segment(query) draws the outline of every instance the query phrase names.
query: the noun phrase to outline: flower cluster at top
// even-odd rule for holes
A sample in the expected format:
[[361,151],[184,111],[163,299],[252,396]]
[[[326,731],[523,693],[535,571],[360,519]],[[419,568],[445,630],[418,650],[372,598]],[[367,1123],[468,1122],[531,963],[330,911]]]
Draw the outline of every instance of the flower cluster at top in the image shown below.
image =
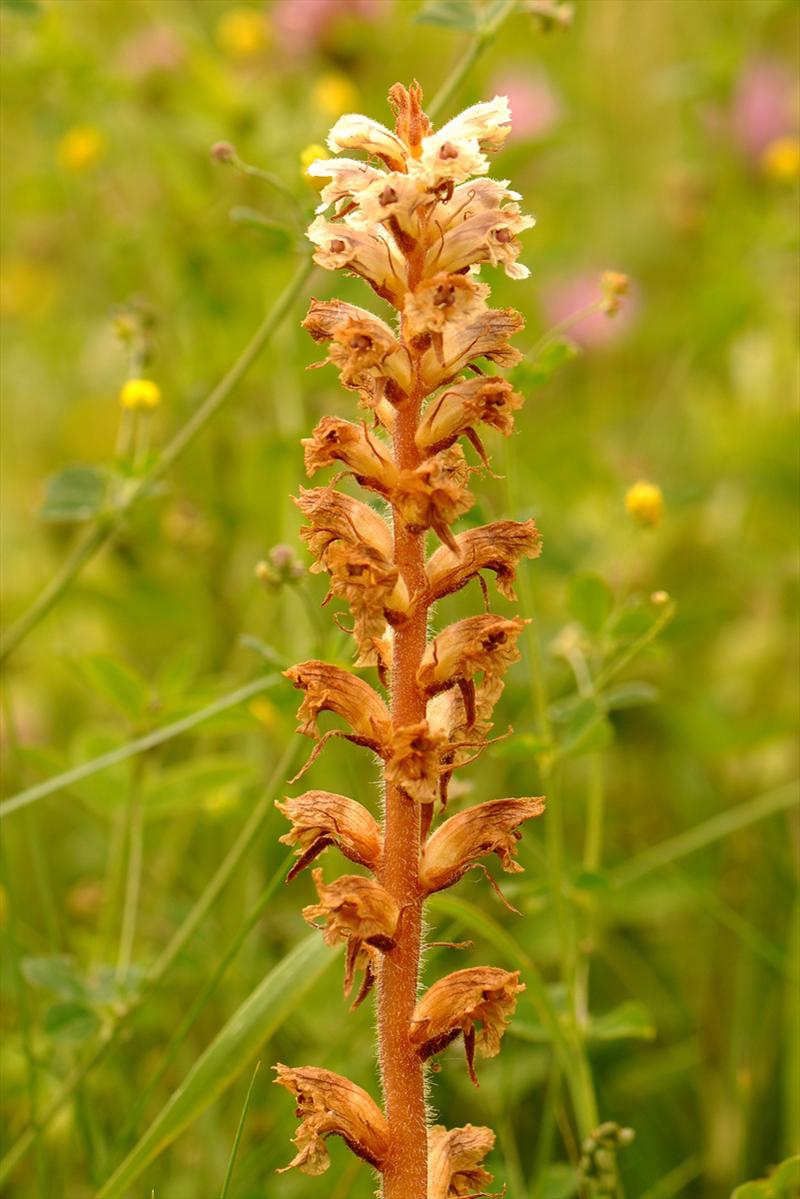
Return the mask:
[[[300,532],[315,560],[312,570],[330,575],[330,595],[349,604],[358,666],[375,666],[384,686],[392,675],[394,634],[411,620],[424,631],[430,606],[476,579],[487,596],[484,572],[494,573],[498,591],[511,601],[518,563],[541,553],[535,521],[500,520],[454,533],[452,526],[474,503],[466,483],[477,469],[464,454],[463,440],[486,466],[481,424],[509,436],[522,399],[507,379],[486,373],[485,360],[507,368],[521,359],[509,338],[524,326],[517,311],[488,307],[489,287],[478,277],[484,264],[502,267],[512,279],[524,279],[519,234],[533,224],[506,183],[487,177],[489,154],[501,147],[510,129],[509,103],[502,97],[472,106],[435,132],[422,109],[420,88],[395,85],[388,94],[397,118],[394,131],[362,115],[338,119],[327,142],[333,152],[366,156],[321,159],[308,166],[310,176],[327,180],[310,234],[317,264],[359,275],[400,314],[397,329],[367,310],[339,300],[313,300],[304,325],[335,367],[372,419],[357,422],[326,414],[303,444],[308,475],[333,466],[390,505],[392,524],[374,507],[329,485],[303,489],[295,501],[308,522]],[[486,749],[505,670],[520,658],[516,645],[526,621],[487,612],[451,623],[419,648],[410,679],[423,719],[403,724],[374,686],[344,668],[312,659],[285,673],[302,694],[299,731],[317,742],[305,770],[330,737],[343,737],[375,754],[394,801],[417,806],[425,835],[438,805],[446,807],[450,777]],[[312,872],[319,901],[304,908],[304,918],[321,928],[327,945],[345,945],[345,993],[360,973],[356,1005],[367,996],[402,934],[402,907],[384,885],[387,853],[394,850],[373,813],[349,797],[315,789],[278,805],[292,826],[282,839],[296,850],[292,878],[331,845],[367,872],[326,882],[320,869]],[[523,986],[517,972],[481,966],[453,972],[423,993],[408,1024],[407,1043],[422,1063],[462,1037],[469,1074],[475,1080],[474,1055],[494,1056]],[[328,1167],[324,1138],[336,1134],[379,1171],[389,1151],[387,1119],[367,1093],[330,1071],[279,1066],[277,1081],[297,1095],[300,1123],[293,1166],[313,1175]],[[521,824],[543,812],[541,797],[493,799],[456,813],[423,838],[414,877],[418,900],[455,884],[487,856],[496,855],[505,871],[519,871],[515,856]],[[461,1129],[428,1128],[428,1199],[464,1194],[492,1179],[480,1163],[495,1139],[491,1130],[468,1125]],[[441,544],[416,569],[398,553],[398,539],[419,538],[429,531]],[[348,727],[319,732],[318,716],[333,711]]]

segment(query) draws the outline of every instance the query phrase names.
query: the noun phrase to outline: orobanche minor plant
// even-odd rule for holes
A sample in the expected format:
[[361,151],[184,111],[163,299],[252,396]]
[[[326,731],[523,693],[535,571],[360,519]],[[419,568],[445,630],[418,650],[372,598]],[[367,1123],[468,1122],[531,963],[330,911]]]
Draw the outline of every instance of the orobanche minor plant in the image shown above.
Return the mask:
[[[326,414],[304,444],[308,475],[337,463],[391,512],[389,520],[375,507],[327,485],[303,490],[296,502],[309,523],[302,531],[318,570],[330,573],[330,594],[348,601],[359,667],[375,666],[390,702],[363,679],[337,666],[312,659],[285,672],[303,696],[298,730],[317,741],[308,765],[330,737],[341,736],[372,751],[383,765],[382,820],[351,798],[313,789],[280,805],[292,826],[284,838],[298,854],[291,878],[331,844],[368,872],[326,881],[318,868],[313,873],[319,901],[303,910],[307,921],[320,924],[327,944],[345,943],[345,994],[360,974],[356,1005],[376,986],[383,1109],[362,1088],[326,1069],[277,1065],[277,1082],[296,1095],[299,1124],[291,1166],[315,1176],[329,1167],[325,1138],[337,1134],[381,1175],[383,1199],[439,1199],[483,1193],[492,1177],[482,1164],[495,1139],[489,1127],[431,1127],[426,1099],[426,1063],[460,1035],[473,1082],[475,1053],[494,1057],[523,985],[518,973],[487,965],[457,970],[418,994],[423,908],[426,897],[455,883],[485,856],[496,853],[506,871],[519,871],[514,852],[522,823],[543,812],[543,798],[494,798],[433,823],[447,803],[449,780],[488,746],[494,706],[503,690],[502,673],[520,657],[515,644],[526,622],[485,612],[428,633],[433,604],[478,579],[489,606],[483,571],[495,572],[499,592],[511,600],[519,560],[541,553],[535,522],[504,520],[454,533],[452,526],[473,504],[463,438],[489,466],[477,428],[482,422],[508,435],[522,398],[504,378],[484,373],[479,358],[508,368],[522,357],[508,342],[524,325],[517,311],[488,307],[489,287],[477,278],[482,264],[502,267],[511,279],[524,279],[518,234],[532,225],[507,182],[489,179],[486,152],[500,149],[511,127],[508,101],[501,97],[474,105],[434,132],[416,84],[390,88],[395,131],[359,114],[343,116],[329,134],[331,151],[365,155],[315,161],[308,174],[327,180],[309,233],[318,265],[359,275],[399,313],[396,330],[367,310],[339,300],[313,301],[304,324],[371,418],[357,422]],[[320,733],[316,718],[327,709],[350,727]],[[428,530],[441,542],[426,558]]]

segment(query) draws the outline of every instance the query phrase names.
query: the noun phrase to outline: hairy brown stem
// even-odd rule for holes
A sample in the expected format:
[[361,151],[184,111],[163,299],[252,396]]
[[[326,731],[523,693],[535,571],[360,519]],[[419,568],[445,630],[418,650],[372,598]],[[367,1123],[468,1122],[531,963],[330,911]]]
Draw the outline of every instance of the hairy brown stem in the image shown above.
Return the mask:
[[[422,1064],[409,1039],[410,1020],[417,1000],[421,938],[422,904],[419,882],[420,807],[392,785],[386,785],[382,884],[397,901],[402,913],[395,950],[385,955],[382,969],[378,1017],[382,1074],[390,1141],[389,1154],[384,1167],[384,1199],[427,1199],[427,1122]],[[392,680],[392,720],[395,728],[421,721],[425,716],[425,700],[415,680],[426,645],[427,604],[418,603],[411,618],[396,631]],[[412,596],[424,594],[424,536],[408,532],[400,515],[394,514],[394,547],[396,564]],[[416,467],[420,459],[414,438],[423,396],[419,393],[398,411],[393,440],[395,463],[399,469]]]

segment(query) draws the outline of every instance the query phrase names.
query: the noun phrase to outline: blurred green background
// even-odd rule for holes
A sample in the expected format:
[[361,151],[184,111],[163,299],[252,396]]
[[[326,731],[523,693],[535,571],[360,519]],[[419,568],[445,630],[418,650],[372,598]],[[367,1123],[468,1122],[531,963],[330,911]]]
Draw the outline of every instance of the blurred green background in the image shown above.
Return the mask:
[[[527,400],[510,443],[486,436],[499,478],[479,477],[471,521],[535,515],[545,539],[542,560],[524,565],[518,609],[536,618],[523,661],[511,670],[495,727],[517,729],[464,775],[470,800],[539,793],[541,756],[555,757],[548,811],[520,843],[526,873],[501,882],[523,917],[512,917],[473,874],[431,916],[432,940],[473,938],[473,951],[431,950],[426,978],[475,962],[517,967],[501,929],[539,969],[550,1011],[566,1012],[590,965],[589,1010],[576,1032],[575,1069],[590,1064],[600,1118],[636,1129],[618,1161],[628,1199],[720,1199],[800,1148],[797,910],[798,823],[788,804],[797,774],[797,478],[798,6],[791,0],[577,0],[571,25],[519,8],[467,76],[445,114],[499,91],[510,95],[516,128],[493,173],[512,180],[538,224],[524,239],[531,279],[515,284],[488,270],[495,300],[525,314],[524,351],[596,295],[606,267],[629,274],[632,293],[616,318],[593,314],[515,371]],[[306,252],[301,232],[316,201],[299,159],[344,110],[388,120],[387,87],[417,77],[431,98],[470,43],[471,4],[420,5],[412,0],[283,0],[267,7],[213,0],[7,0],[3,7],[3,573],[7,622],[35,601],[92,519],[102,519],[226,372]],[[308,876],[264,898],[283,861],[285,822],[270,804],[307,750],[293,734],[297,694],[282,680],[156,747],[8,814],[3,823],[2,1090],[8,1195],[26,1199],[92,1196],[141,1138],[240,1005],[307,932],[299,908],[313,898]],[[305,373],[319,355],[299,326],[309,294],[381,307],[359,282],[317,272],[244,380],[8,662],[3,713],[3,778],[7,797],[203,708],[279,667],[312,655],[347,661],[320,576],[266,582],[254,569],[279,544],[308,564],[291,495],[304,483],[300,442],[323,412],[355,414],[332,369]],[[338,1068],[377,1094],[371,1004],[348,1016],[340,995],[340,954],[315,949],[282,1010],[269,996],[245,1047],[225,1041],[194,1089],[188,1124],[119,1194],[195,1199],[220,1195],[253,1064],[260,1060],[229,1195],[368,1199],[373,1181],[338,1141],[323,1179],[274,1174],[291,1157],[292,1102],[268,1083],[273,1061]],[[574,1196],[580,1131],[570,1068],[562,1071],[528,986],[500,1057],[484,1065],[475,1092],[455,1051],[444,1054],[431,1099],[445,1124],[491,1123],[499,1137],[490,1165],[512,1199]],[[372,801],[375,771],[364,752],[333,742],[303,782]],[[117,398],[129,375],[154,379],[163,399],[132,427]],[[646,528],[626,511],[625,493],[641,478],[662,488],[663,518]],[[212,160],[208,149],[222,138],[286,189]],[[77,1066],[93,1063],[40,1134],[26,1139]],[[473,589],[445,602],[439,621],[479,610]],[[545,744],[531,694],[544,681],[553,740]],[[256,810],[253,845],[238,855],[235,842]],[[208,886],[228,853],[231,874],[218,894]],[[193,932],[154,970],[187,918]]]

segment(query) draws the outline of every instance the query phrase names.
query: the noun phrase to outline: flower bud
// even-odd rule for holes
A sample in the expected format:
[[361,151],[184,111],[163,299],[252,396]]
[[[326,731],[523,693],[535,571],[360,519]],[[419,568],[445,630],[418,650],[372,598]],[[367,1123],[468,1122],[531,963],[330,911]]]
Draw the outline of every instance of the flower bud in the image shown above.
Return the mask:
[[279,1063],[275,1068],[277,1076],[274,1082],[293,1093],[297,1100],[297,1116],[302,1121],[293,1140],[299,1151],[290,1164],[277,1172],[282,1173],[294,1167],[311,1176],[323,1174],[331,1164],[324,1141],[329,1136],[341,1136],[352,1152],[380,1171],[388,1150],[388,1127],[385,1117],[372,1098],[363,1089],[342,1076],[329,1071],[312,1067],[291,1068]]
[[229,164],[234,162],[237,156],[235,146],[228,141],[221,140],[213,144],[210,151],[211,157],[220,163]]
[[[483,1188],[492,1182],[493,1176],[483,1168],[483,1159],[494,1147],[495,1135],[490,1128],[468,1125],[450,1130],[441,1125],[435,1125],[429,1131],[428,1146],[428,1195],[429,1199],[449,1199],[453,1197],[475,1195],[477,1188]],[[482,1189],[478,1194],[484,1194]]]
[[381,830],[376,820],[361,804],[345,796],[317,790],[307,792],[295,798],[287,798],[284,804],[277,800],[275,806],[292,824],[291,830],[279,838],[280,842],[294,847],[297,858],[287,876],[287,883],[330,845],[334,845],[350,860],[366,867],[375,872],[379,867],[381,856]]
[[663,512],[663,495],[661,490],[657,485],[644,480],[640,480],[627,491],[625,498],[625,505],[628,512],[635,522],[646,527],[654,527],[660,523]]
[[518,826],[544,812],[545,803],[543,797],[532,798],[500,799],[470,807],[448,819],[436,829],[424,845],[420,866],[420,885],[426,895],[447,888],[456,882],[484,856],[496,853],[506,873],[520,873],[522,868],[516,861],[516,844],[522,836]]
[[[519,971],[511,972],[492,967],[476,967],[454,972],[437,981],[420,999],[411,1017],[410,1042],[423,1061],[437,1054],[459,1036],[463,1035],[470,1079],[477,1085],[474,1067],[475,1048],[484,1057],[495,1057],[499,1052],[501,1039],[516,1005],[516,996],[526,988],[519,982]],[[475,1023],[482,1025],[476,1036]]]
[[161,390],[153,380],[136,378],[127,380],[120,391],[119,400],[122,407],[129,409],[154,409],[161,401]]

